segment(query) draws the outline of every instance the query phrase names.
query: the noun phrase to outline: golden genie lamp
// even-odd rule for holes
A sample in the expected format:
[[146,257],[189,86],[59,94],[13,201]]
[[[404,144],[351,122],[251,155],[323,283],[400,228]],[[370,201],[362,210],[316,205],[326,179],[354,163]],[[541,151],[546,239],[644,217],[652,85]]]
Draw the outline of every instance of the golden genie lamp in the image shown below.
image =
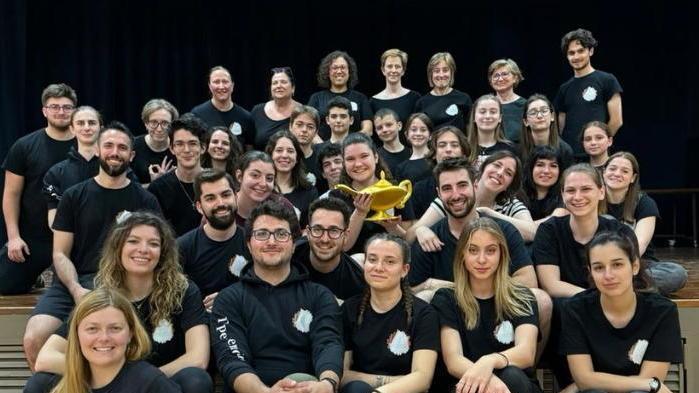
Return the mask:
[[379,221],[392,219],[397,217],[387,214],[386,210],[396,207],[402,210],[412,193],[412,183],[408,180],[403,180],[397,186],[386,180],[384,171],[381,171],[381,179],[374,184],[359,191],[357,191],[350,187],[344,184],[339,184],[334,187],[355,197],[358,194],[370,194],[372,198],[370,209],[377,213],[365,219],[368,221]]

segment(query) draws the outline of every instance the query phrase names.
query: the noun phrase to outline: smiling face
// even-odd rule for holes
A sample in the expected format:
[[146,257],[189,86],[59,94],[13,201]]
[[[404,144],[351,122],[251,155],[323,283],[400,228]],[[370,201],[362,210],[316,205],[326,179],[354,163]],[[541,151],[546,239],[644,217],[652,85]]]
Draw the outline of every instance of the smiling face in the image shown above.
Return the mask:
[[610,297],[619,296],[633,291],[633,279],[634,275],[638,274],[640,267],[640,262],[636,260],[632,262],[629,257],[617,244],[611,242],[592,247],[589,251],[590,269],[593,280],[597,289],[604,295]]
[[474,120],[479,131],[487,131],[491,132],[496,129],[501,120],[500,104],[496,101],[492,99],[486,99],[479,101],[474,109]]
[[450,132],[444,132],[439,136],[435,142],[435,159],[438,163],[448,158],[460,157],[464,155],[460,144],[459,139],[454,133]]
[[405,263],[400,246],[396,242],[380,239],[371,242],[366,249],[366,255],[364,265],[364,276],[367,283],[374,291],[388,291],[400,288],[402,278],[406,277],[409,269],[409,265]]
[[275,170],[273,164],[261,161],[254,161],[241,173],[238,169],[238,180],[240,183],[240,193],[251,200],[258,203],[262,202],[268,198],[272,192],[275,178]]
[[132,335],[125,317],[123,313],[112,306],[93,312],[82,319],[78,325],[77,330],[81,351],[86,360],[90,363],[91,368],[104,368],[121,364],[125,361],[126,349],[131,339]]
[[494,70],[491,76],[489,81],[491,86],[495,92],[505,92],[511,90],[517,82],[517,76],[514,75],[511,70],[510,67],[505,65]]
[[402,127],[402,123],[394,118],[392,115],[387,115],[381,118],[375,118],[374,123],[377,134],[380,140],[385,143],[391,143],[395,141],[398,137],[398,135]]
[[121,255],[121,260],[124,270],[130,275],[145,275],[152,274],[156,267],[159,261],[161,253],[161,238],[159,232],[155,227],[147,225],[140,225],[132,228],[123,245]]
[[[313,213],[308,225],[309,229],[309,234],[308,239],[311,250],[311,252],[317,261],[324,262],[331,261],[342,253],[346,237],[346,232],[342,232],[339,238],[335,239],[331,238],[327,230],[340,230],[345,231],[345,227],[343,215],[340,211],[335,211],[323,209],[316,209]],[[310,228],[317,228],[325,230],[320,237],[315,237],[310,232]]]
[[439,176],[437,190],[438,196],[443,203],[446,210],[449,215],[455,218],[462,218],[468,216],[471,212],[475,204],[475,187],[470,178],[469,172],[463,169],[442,172]]
[[501,252],[500,245],[496,237],[484,230],[478,229],[473,232],[464,250],[463,260],[471,282],[475,280],[480,281],[493,279],[501,259]]
[[274,162],[275,170],[281,173],[288,173],[293,169],[297,162],[297,153],[291,140],[282,136],[277,142],[271,155]]
[[560,169],[556,160],[540,158],[542,159],[537,159],[532,169],[532,175],[533,181],[536,186],[548,189],[554,185],[557,181],[560,173]]
[[216,130],[211,136],[208,146],[207,151],[212,159],[218,161],[225,161],[228,157],[230,153],[231,149],[231,143],[230,136],[227,132],[220,130]]
[[411,146],[416,147],[422,148],[429,142],[430,134],[429,128],[427,126],[421,119],[415,117],[409,125],[406,130],[406,139],[410,142]]
[[201,183],[201,197],[196,203],[198,211],[205,217],[207,221],[214,229],[223,230],[230,228],[235,222],[235,213],[237,209],[237,203],[235,194],[231,186],[226,178],[222,178],[216,181]]
[[591,215],[596,215],[599,203],[605,198],[605,193],[604,188],[597,185],[589,173],[581,172],[571,172],[564,180],[563,192],[562,196],[567,210],[575,217],[585,217]]
[[355,182],[362,183],[366,183],[373,179],[378,161],[378,156],[372,150],[370,147],[363,143],[354,143],[344,148],[344,163],[345,169],[349,177]]
[[516,161],[510,157],[504,157],[489,164],[485,167],[479,181],[479,188],[483,188],[496,195],[497,195],[506,190],[512,182],[514,177],[517,173],[517,168]]
[[[248,246],[256,269],[274,270],[289,264],[294,248],[293,240],[289,238],[286,242],[277,241],[273,234],[266,240],[256,240],[255,236],[251,236],[248,242]],[[252,232],[260,230],[266,230],[272,233],[281,230],[290,232],[289,222],[267,215],[260,215],[254,222],[252,228]]]
[[571,67],[576,71],[582,70],[590,65],[590,59],[594,52],[594,48],[586,48],[581,45],[580,41],[576,40],[569,43],[568,48],[566,52],[566,56],[568,60]]
[[443,90],[448,88],[451,86],[452,82],[453,73],[447,62],[442,60],[443,61],[439,61],[431,71],[431,81],[434,88],[438,90]]
[[172,142],[171,143],[171,151],[175,156],[177,160],[177,166],[183,169],[195,169],[200,163],[200,159],[202,152],[202,146],[198,137],[188,130],[184,129],[174,130]]
[[117,177],[125,173],[129,166],[131,161],[135,155],[132,149],[129,137],[121,131],[112,129],[103,132],[98,138],[98,149],[97,154],[99,157],[100,168],[108,175],[112,177]]
[[89,109],[82,110],[74,114],[70,128],[73,133],[81,145],[94,145],[98,136],[100,125],[97,113]]
[[549,132],[554,119],[551,109],[545,100],[535,100],[530,103],[526,109],[526,117],[524,121],[526,126],[530,128],[532,132]]
[[172,115],[167,109],[158,109],[149,115],[147,121],[144,123],[150,137],[155,142],[167,142],[169,125],[172,123]]
[[401,79],[405,72],[403,64],[401,59],[397,56],[390,56],[385,59],[383,66],[381,68],[382,73],[386,79],[387,82],[392,84],[399,83]]
[[628,190],[632,183],[636,181],[637,175],[630,160],[623,157],[616,157],[608,162],[604,172],[604,179],[605,183],[610,190]]
[[346,88],[349,77],[349,66],[347,62],[344,57],[339,57],[332,61],[329,67],[329,75],[330,81],[332,86],[338,88]]
[[583,137],[583,148],[588,155],[595,157],[604,154],[612,144],[612,140],[603,129],[595,126],[592,126],[585,129]]
[[234,86],[230,74],[224,70],[219,69],[212,72],[209,77],[209,82],[208,86],[214,100],[224,103],[230,101]]
[[[47,99],[42,111],[43,115],[47,120],[48,124],[53,127],[60,130],[67,130],[70,125],[70,118],[73,111],[75,103],[70,98],[64,97],[52,97]],[[52,109],[57,106],[58,110]],[[64,108],[72,108],[70,109],[62,109]]]
[[283,72],[278,72],[273,75],[271,79],[271,97],[274,99],[287,99],[292,97],[294,92],[294,87],[290,80],[288,75]]

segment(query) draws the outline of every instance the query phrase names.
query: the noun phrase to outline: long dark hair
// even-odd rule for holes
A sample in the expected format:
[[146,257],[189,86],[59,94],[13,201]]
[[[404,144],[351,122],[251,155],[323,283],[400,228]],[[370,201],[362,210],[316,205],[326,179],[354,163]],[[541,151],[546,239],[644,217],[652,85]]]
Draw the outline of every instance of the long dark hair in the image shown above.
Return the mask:
[[329,69],[332,62],[341,57],[348,63],[348,74],[347,89],[353,89],[359,81],[357,66],[355,61],[347,52],[336,50],[325,56],[321,61],[318,68],[317,77],[318,86],[325,89],[329,89],[330,87]]
[[547,192],[547,196],[554,196],[546,199],[546,206],[542,209],[547,217],[551,212],[561,205],[560,182],[562,174],[562,162],[557,150],[549,146],[535,146],[525,165],[523,184],[522,191],[519,195],[523,198],[524,203],[529,207],[533,205],[534,202],[538,200],[537,188],[533,178],[533,172],[537,161],[541,159],[554,161],[558,164],[559,170],[559,174],[555,183],[551,186]]
[[[342,156],[344,161],[345,149],[349,146],[355,144],[363,144],[369,147],[369,148],[378,159],[378,161],[375,166],[374,174],[377,179],[381,179],[381,170],[385,173],[386,180],[393,180],[390,170],[383,160],[371,138],[360,132],[355,132],[349,134],[342,142]],[[349,176],[346,171],[344,164],[340,176],[340,183],[349,185],[351,186],[353,180]]]
[[[306,179],[307,174],[304,162],[304,154],[295,136],[289,131],[285,129],[282,129],[273,134],[270,138],[265,148],[265,151],[271,158],[279,140],[283,138],[286,138],[290,140],[296,152],[296,163],[291,171],[291,185],[295,188],[307,189],[311,187],[310,182]],[[275,178],[275,184],[276,182],[276,176]]]
[[496,196],[495,201],[499,204],[503,204],[512,198],[515,197],[521,188],[522,168],[521,162],[515,154],[508,150],[499,150],[489,156],[484,160],[479,169],[478,180],[479,180],[487,166],[495,162],[504,158],[512,158],[515,162],[515,171],[510,185]]
[[204,138],[204,153],[202,156],[202,168],[213,168],[212,159],[208,151],[209,145],[213,134],[218,131],[224,132],[229,137],[230,147],[230,151],[228,156],[226,159],[226,165],[225,172],[234,175],[238,159],[240,159],[244,152],[244,150],[237,138],[227,127],[221,126],[216,126],[209,128]]
[[[628,160],[631,164],[633,173],[636,177],[632,183],[630,184],[623,201],[623,210],[621,220],[629,224],[634,225],[636,221],[634,212],[642,195],[640,183],[640,168],[637,160],[631,152],[621,151],[610,156],[606,163],[605,168],[616,158],[620,158]],[[609,193],[607,193],[607,201],[609,204]]]
[[[639,246],[638,241],[635,235],[630,236],[621,232],[603,231],[596,234],[592,240],[587,244],[585,256],[588,269],[589,270],[591,262],[589,257],[591,248],[608,244],[613,244],[623,251],[630,261],[632,263],[637,260],[639,261],[639,272],[633,277],[633,286],[636,291],[643,292],[651,292],[656,290],[653,283],[652,279],[648,273],[646,263],[640,256]],[[589,280],[592,286],[595,286],[590,274]]]

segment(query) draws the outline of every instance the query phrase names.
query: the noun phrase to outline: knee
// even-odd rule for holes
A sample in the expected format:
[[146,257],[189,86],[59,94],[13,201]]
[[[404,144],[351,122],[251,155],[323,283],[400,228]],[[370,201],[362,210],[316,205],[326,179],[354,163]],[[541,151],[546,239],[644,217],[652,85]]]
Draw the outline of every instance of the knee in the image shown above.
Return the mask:
[[28,379],[24,388],[23,393],[48,393],[54,386],[60,378],[59,376],[55,374],[42,372],[38,372],[33,375]]
[[341,393],[371,393],[373,389],[371,385],[363,381],[351,381],[344,386],[340,389]]
[[515,392],[530,392],[532,388],[532,383],[529,378],[520,368],[513,366],[508,366],[500,370],[496,375],[503,381],[510,391]]
[[206,370],[194,367],[188,367],[179,371],[171,377],[171,380],[179,385],[183,393],[213,393],[213,382]]
[[666,295],[681,289],[686,284],[688,277],[687,271],[681,265],[671,262],[656,262],[651,264],[648,270],[657,288],[660,293]]

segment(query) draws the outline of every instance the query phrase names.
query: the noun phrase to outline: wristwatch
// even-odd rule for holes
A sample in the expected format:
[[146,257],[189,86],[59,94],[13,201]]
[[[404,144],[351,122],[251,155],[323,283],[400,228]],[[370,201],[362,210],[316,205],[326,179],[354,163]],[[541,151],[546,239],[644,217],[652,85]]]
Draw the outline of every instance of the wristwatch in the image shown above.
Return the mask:
[[649,382],[649,389],[650,387],[649,393],[657,393],[662,385],[660,381],[657,377],[653,377]]

